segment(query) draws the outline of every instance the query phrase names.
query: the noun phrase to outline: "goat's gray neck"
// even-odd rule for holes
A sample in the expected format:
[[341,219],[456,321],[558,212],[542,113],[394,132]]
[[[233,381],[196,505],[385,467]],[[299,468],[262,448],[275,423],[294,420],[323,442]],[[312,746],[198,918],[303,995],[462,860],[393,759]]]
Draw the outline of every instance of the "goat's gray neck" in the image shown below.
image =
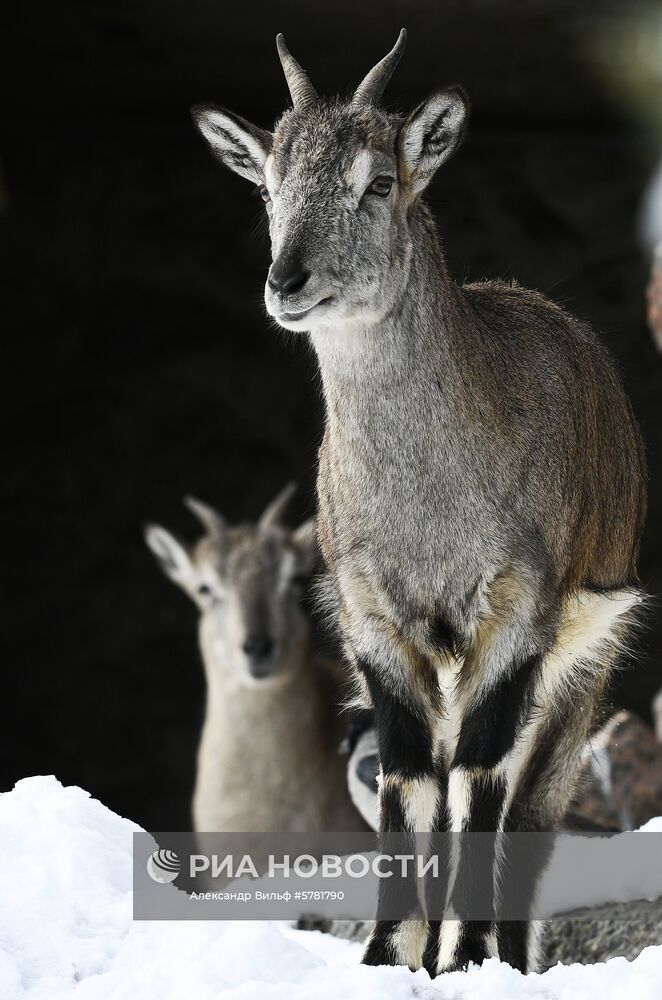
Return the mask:
[[312,334],[311,341],[318,358],[330,421],[339,405],[343,410],[353,392],[377,394],[396,391],[421,376],[429,377],[431,357],[435,359],[435,367],[451,376],[458,354],[455,331],[456,315],[461,306],[459,289],[448,275],[441,246],[433,223],[426,210],[417,212],[412,228],[412,246],[407,276],[382,317],[373,323],[357,322],[322,328]]
[[[284,677],[275,676],[273,680],[255,685],[249,685],[228,677],[212,663],[206,665],[207,693],[205,723],[210,725],[215,732],[231,727],[235,730],[245,728],[249,730],[252,723],[262,721],[274,712],[289,711],[288,707],[292,701],[298,699],[301,688],[305,688],[307,692],[311,682],[303,663],[298,662]],[[307,650],[302,660],[311,654]]]
[[310,740],[310,729],[320,725],[320,714],[329,712],[323,701],[328,693],[310,645],[301,648],[286,673],[260,685],[246,685],[226,674],[213,660],[205,659],[207,691],[202,740],[208,756],[230,758],[243,754],[252,746],[258,733],[264,754],[268,745],[281,758],[289,752],[288,747],[300,747],[300,740]]

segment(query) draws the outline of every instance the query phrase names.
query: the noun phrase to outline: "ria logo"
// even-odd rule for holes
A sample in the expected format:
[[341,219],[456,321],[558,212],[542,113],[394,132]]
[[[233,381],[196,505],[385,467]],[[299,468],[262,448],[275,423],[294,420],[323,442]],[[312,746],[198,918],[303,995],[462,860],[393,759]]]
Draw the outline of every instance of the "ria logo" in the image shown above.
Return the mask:
[[177,877],[181,870],[181,863],[178,856],[174,851],[160,849],[152,853],[148,859],[146,865],[148,874],[155,882],[163,884],[173,882]]

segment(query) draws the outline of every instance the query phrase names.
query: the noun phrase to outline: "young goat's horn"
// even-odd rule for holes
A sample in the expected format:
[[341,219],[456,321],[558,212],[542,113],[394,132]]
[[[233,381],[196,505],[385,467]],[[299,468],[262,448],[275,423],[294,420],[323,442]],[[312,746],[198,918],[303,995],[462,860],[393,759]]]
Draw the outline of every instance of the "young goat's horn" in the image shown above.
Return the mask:
[[283,34],[279,33],[276,38],[276,42],[278,53],[286,79],[292,100],[295,109],[302,110],[317,100],[318,95],[307,74],[300,65],[289,52]]
[[280,525],[286,509],[296,489],[296,483],[290,481],[277,495],[266,508],[259,521],[259,528],[266,528]]
[[378,63],[370,71],[358,87],[352,100],[353,105],[363,105],[377,102],[382,95],[403,53],[406,44],[407,32],[403,27],[400,32],[397,40],[391,51]]
[[215,536],[219,536],[223,531],[225,527],[225,521],[222,515],[217,510],[201,501],[191,496],[184,497],[184,504],[200,522],[210,535]]

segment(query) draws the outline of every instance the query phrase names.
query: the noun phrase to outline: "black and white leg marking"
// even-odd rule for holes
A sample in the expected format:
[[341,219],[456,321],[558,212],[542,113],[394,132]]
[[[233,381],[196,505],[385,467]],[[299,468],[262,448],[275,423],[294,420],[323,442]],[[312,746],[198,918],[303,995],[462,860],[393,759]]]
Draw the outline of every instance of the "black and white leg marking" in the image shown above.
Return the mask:
[[[430,723],[423,708],[413,697],[401,692],[394,693],[376,668],[363,661],[358,665],[365,676],[375,710],[375,720],[381,767],[380,794],[380,830],[383,834],[407,832],[412,835],[411,851],[415,849],[414,833],[430,831],[437,811],[438,787],[432,752],[432,737]],[[413,872],[404,877],[395,870],[393,876],[381,880],[376,926],[367,944],[363,961],[367,964],[405,964],[415,968],[420,967],[427,931],[427,922],[416,876]],[[395,921],[380,918],[380,912],[389,912],[392,893],[397,893],[401,905],[406,904],[407,919]]]
[[[456,834],[497,832],[503,829],[509,790],[508,758],[527,720],[532,693],[542,660],[542,654],[535,654],[513,663],[500,680],[489,689],[479,691],[464,714],[454,755],[450,768],[448,800],[451,828]],[[437,972],[465,968],[469,962],[480,963],[485,958],[498,952],[493,921],[449,919],[441,926]],[[478,895],[487,900],[494,887],[496,855],[494,851],[486,857],[484,844],[477,850],[471,837],[461,838],[452,880],[451,903],[452,914],[467,913]]]

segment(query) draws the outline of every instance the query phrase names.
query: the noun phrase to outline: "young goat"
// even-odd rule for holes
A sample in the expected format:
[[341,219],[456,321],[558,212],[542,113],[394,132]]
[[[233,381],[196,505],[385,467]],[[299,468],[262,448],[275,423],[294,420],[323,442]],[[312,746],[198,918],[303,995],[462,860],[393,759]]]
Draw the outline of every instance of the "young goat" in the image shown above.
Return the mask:
[[207,531],[191,550],[160,526],[148,526],[144,536],[165,574],[188,594],[200,610],[199,635],[207,682],[207,705],[198,754],[193,810],[195,830],[235,832],[356,830],[364,827],[349,798],[345,774],[346,760],[337,753],[342,735],[338,710],[339,691],[331,665],[315,655],[312,645],[311,624],[301,604],[305,587],[316,563],[316,545],[312,520],[292,532],[283,527],[280,520],[293,489],[288,486],[267,508],[257,525],[228,526],[217,511],[191,498],[185,502]]
[[[556,829],[570,802],[585,740],[600,719],[604,691],[641,599],[635,562],[645,509],[645,463],[639,432],[611,361],[591,330],[537,293],[498,281],[458,286],[448,274],[434,221],[421,196],[436,170],[459,145],[468,107],[461,88],[437,91],[405,118],[380,109],[379,100],[405,45],[404,30],[393,50],[371,70],[349,101],[321,99],[279,35],[278,48],[294,105],[268,133],[214,106],[193,109],[199,127],[222,162],[258,184],[269,215],[273,259],[264,293],[268,312],[284,329],[308,332],[319,362],[326,406],[326,431],[320,454],[318,529],[335,594],[344,646],[368,705],[374,705],[381,765],[380,810],[383,831],[535,831]],[[369,963],[423,964],[433,974],[496,954],[524,972],[536,967],[537,937],[534,923],[455,920],[428,923],[423,901],[407,921],[378,920],[363,959]],[[448,871],[450,906],[473,873],[462,851]],[[506,905],[510,892],[534,891],[537,874],[517,872],[501,888]]]

